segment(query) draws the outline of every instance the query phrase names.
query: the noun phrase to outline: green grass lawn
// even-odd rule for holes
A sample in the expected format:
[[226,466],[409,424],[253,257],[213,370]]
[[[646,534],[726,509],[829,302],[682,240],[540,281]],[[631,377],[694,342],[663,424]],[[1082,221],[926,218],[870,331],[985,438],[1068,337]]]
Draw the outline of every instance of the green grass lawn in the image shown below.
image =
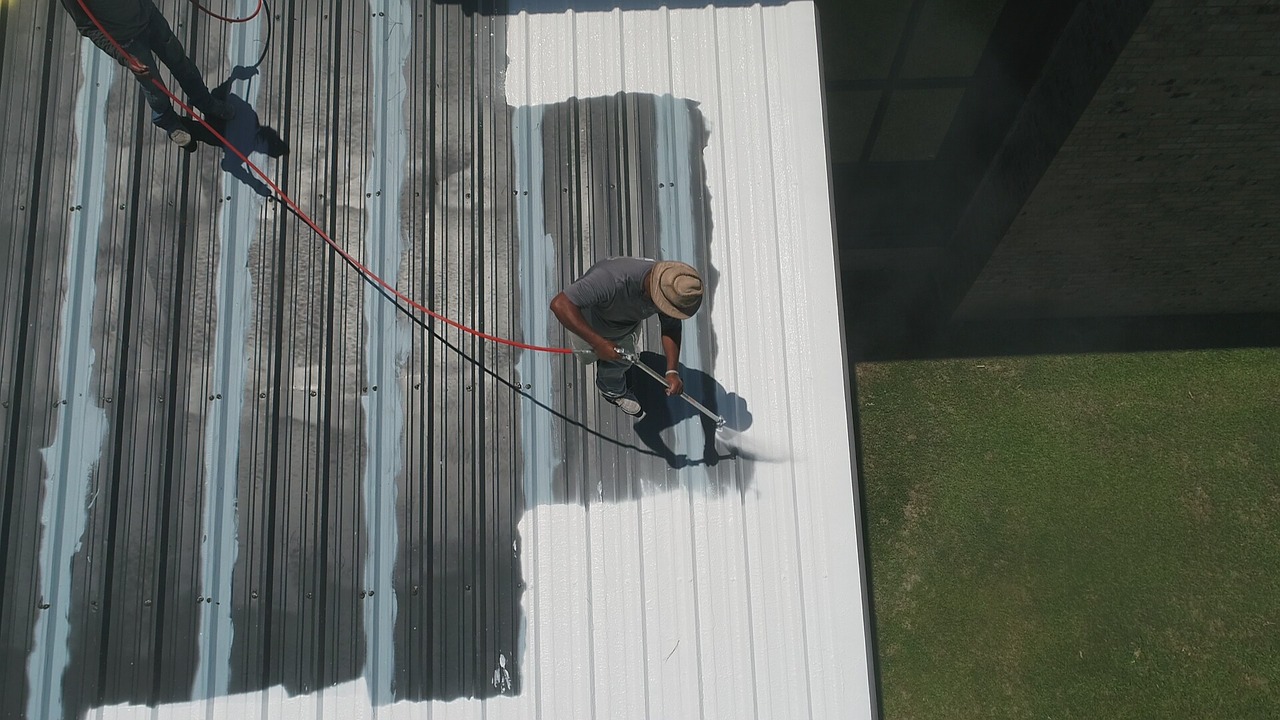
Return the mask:
[[868,364],[858,366],[863,462],[884,716],[888,720],[936,718],[1280,718],[1280,350],[1248,350],[1092,356],[1039,357]]

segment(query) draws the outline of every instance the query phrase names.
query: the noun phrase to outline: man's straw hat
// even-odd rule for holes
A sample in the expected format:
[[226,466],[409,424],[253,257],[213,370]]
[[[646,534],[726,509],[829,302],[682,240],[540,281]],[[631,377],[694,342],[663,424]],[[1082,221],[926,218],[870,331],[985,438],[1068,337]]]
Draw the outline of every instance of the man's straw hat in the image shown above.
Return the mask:
[[703,299],[703,282],[698,272],[688,264],[672,261],[661,261],[655,263],[649,274],[649,293],[652,300],[662,313],[676,319],[686,319],[696,313]]

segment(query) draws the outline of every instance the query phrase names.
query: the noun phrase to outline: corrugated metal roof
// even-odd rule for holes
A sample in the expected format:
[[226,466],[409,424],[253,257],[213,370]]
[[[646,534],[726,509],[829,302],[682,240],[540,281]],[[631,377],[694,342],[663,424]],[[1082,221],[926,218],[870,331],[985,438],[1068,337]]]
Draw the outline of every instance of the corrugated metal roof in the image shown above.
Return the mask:
[[[634,424],[590,391],[591,372],[567,358],[500,347],[436,323],[413,322],[358,277],[227,154],[208,146],[186,155],[153,130],[131,76],[78,36],[55,0],[0,4],[5,176],[14,190],[1,196],[0,415],[4,492],[0,500],[1,717],[147,716],[328,717],[411,715],[426,707],[446,717],[840,718],[873,714],[868,627],[812,4],[665,8],[649,2],[478,6],[386,0],[272,3],[267,18],[227,27],[176,1],[158,3],[212,84],[228,78],[238,112],[229,133],[247,148],[275,127],[292,148],[284,159],[255,158],[327,232],[403,292],[480,331],[558,347],[568,341],[546,303],[596,259],[621,254],[686,260],[704,271],[710,299],[685,328],[682,358],[687,389],[745,431],[737,454],[712,442],[712,425],[638,376],[647,418]],[[247,15],[253,0],[228,0],[218,11]]]

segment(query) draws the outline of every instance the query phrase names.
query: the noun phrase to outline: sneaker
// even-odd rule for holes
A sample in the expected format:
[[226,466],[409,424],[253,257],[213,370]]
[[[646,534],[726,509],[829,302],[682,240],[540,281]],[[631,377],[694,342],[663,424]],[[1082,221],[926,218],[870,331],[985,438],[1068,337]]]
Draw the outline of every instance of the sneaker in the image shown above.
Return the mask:
[[611,404],[616,406],[626,414],[633,417],[639,417],[644,413],[640,404],[631,394],[616,397],[602,394],[605,400]]
[[193,139],[191,134],[185,128],[180,126],[168,131],[168,137],[172,142],[181,147],[186,148],[193,145]]

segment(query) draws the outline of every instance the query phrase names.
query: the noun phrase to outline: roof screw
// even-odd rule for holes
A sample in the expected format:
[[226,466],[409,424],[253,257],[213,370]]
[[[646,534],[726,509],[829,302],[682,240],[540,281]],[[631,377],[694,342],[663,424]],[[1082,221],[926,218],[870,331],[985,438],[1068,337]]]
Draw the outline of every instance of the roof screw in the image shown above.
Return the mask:
[[49,609],[51,604],[47,603],[40,603],[38,607],[43,610],[45,609]]
[[365,591],[361,591],[358,596],[362,599],[366,597],[366,593]]
[[375,592],[374,590],[369,590],[368,592],[368,596],[370,597],[374,596]]
[[148,599],[143,602],[144,606],[148,607],[152,606],[153,602],[151,599]]
[[415,596],[418,595],[419,591],[419,586],[415,585],[414,585],[411,590],[411,594]]
[[258,599],[259,595],[257,591],[253,591],[252,593],[251,591],[251,598],[254,599]]
[[313,593],[311,592],[307,592],[306,594],[306,598],[309,599],[313,598]]
[[203,602],[204,601],[204,597],[202,596],[198,596],[197,598],[197,602],[198,604]]
[[260,392],[259,395],[260,398],[264,398],[266,397],[266,393],[264,392]]
[[315,391],[313,390],[309,393],[311,397],[316,397],[318,393]]
[[107,397],[109,398],[105,398],[105,402],[109,404],[113,402],[113,398]]
[[372,391],[377,392],[378,388],[379,387],[375,385],[373,386],[372,387]]
[[219,393],[219,394],[216,395],[216,399],[223,399],[223,395]]

